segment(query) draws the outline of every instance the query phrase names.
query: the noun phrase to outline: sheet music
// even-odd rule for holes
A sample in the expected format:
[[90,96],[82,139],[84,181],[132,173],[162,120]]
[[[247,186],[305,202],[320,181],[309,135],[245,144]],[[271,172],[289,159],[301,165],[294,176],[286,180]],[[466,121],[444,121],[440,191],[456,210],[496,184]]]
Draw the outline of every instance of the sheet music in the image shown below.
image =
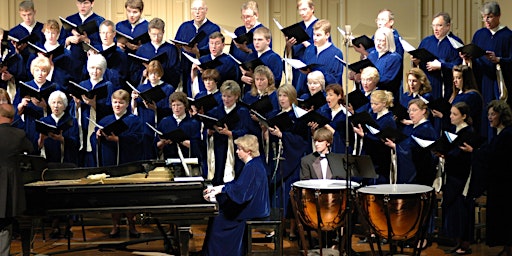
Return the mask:
[[147,127],[148,126],[155,132],[159,135],[163,135],[163,134],[162,132],[158,130],[153,126],[147,122],[146,123]]
[[419,144],[417,145],[419,145],[423,148],[425,148],[433,144],[435,141],[426,140],[416,137],[413,135],[410,136]]
[[379,133],[381,131],[367,124],[365,124],[365,125],[370,132],[371,133],[374,135]]
[[87,119],[97,127],[100,129],[104,129],[104,127],[98,124],[94,121],[88,117],[86,117]]
[[230,37],[234,39],[235,38],[237,38],[236,34],[225,29],[224,30],[225,34],[226,34]]
[[284,60],[294,68],[297,69],[298,69],[308,66],[305,63],[298,59],[284,58],[282,59]]
[[336,55],[334,57],[339,61],[345,65],[346,66],[347,65],[346,61],[342,59]]
[[239,66],[240,64],[241,66],[242,62],[235,58],[235,57],[228,53],[227,55],[231,57]]
[[401,38],[403,37],[399,37],[400,43],[401,43],[404,50],[404,51],[409,52],[415,50],[416,50],[416,48],[410,44],[410,43],[403,39]]
[[459,136],[456,134],[454,134],[447,131],[444,131],[444,132],[450,143],[451,143]]
[[447,35],[447,37],[453,48],[457,49],[464,46],[463,44],[457,41],[453,38]]
[[126,81],[127,85],[133,90],[138,93],[140,93],[140,91],[135,88],[130,82]]
[[282,30],[284,27],[276,20],[278,19],[273,18],[274,21],[279,30]]
[[198,59],[193,57],[185,52],[182,52],[182,54],[194,64],[199,65],[201,65],[201,63]]
[[429,102],[427,99],[422,96],[418,94],[419,99],[420,99],[426,104],[430,103]]
[[294,104],[292,104],[292,106],[294,113],[297,118],[299,118],[308,113],[309,112],[299,107]]

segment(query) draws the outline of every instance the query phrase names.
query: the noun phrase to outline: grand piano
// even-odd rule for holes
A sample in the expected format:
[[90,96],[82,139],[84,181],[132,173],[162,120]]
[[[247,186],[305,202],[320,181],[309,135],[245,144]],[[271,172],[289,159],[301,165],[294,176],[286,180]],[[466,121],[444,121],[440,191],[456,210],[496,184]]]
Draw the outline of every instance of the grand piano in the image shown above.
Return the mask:
[[[189,228],[192,223],[200,222],[218,214],[218,207],[216,203],[208,202],[203,199],[203,191],[209,182],[196,177],[187,177],[168,179],[158,179],[152,178],[152,170],[158,167],[169,166],[169,161],[140,161],[118,166],[95,168],[46,168],[39,170],[33,166],[40,166],[39,159],[33,158],[23,165],[31,167],[23,171],[23,175],[27,204],[26,216],[30,220],[38,219],[47,216],[58,215],[94,213],[130,212],[146,214],[156,221],[164,242],[164,252],[182,255],[188,255]],[[23,235],[29,233],[26,229],[33,229],[28,225],[24,225],[25,232],[22,231],[22,238],[23,255],[30,255],[30,242],[31,236]],[[160,224],[160,220],[168,221],[178,227],[173,239],[167,236]],[[170,169],[176,168],[175,174],[179,173],[181,164],[174,164]],[[73,251],[91,249],[87,248],[74,248]],[[99,175],[104,178],[85,178]],[[129,241],[131,245],[138,241]]]

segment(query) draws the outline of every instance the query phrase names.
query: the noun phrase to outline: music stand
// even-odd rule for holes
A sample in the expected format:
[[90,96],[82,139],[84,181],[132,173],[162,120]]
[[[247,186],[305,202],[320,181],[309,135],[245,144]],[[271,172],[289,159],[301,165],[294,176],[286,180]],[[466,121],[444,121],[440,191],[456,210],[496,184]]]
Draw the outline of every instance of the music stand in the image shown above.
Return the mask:
[[[375,168],[372,161],[371,157],[368,155],[351,155],[347,156],[346,154],[340,154],[341,159],[342,157],[344,171],[348,174],[350,172],[345,168],[350,168],[351,177],[366,178],[378,178],[378,174],[375,172]],[[348,165],[346,164],[348,160]]]

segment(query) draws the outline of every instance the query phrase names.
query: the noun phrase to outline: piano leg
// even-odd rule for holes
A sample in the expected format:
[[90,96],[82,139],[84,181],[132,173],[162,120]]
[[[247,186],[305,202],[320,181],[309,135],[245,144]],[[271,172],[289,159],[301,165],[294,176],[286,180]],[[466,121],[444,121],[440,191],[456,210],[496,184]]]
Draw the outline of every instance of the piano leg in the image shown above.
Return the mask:
[[27,217],[19,217],[17,219],[19,223],[20,234],[22,247],[22,254],[23,256],[27,256],[31,255],[31,243],[33,236],[33,230],[32,228],[34,219]]
[[189,254],[189,247],[190,233],[191,227],[189,226],[185,226],[187,227],[178,227],[178,237],[179,241],[180,255],[188,256]]

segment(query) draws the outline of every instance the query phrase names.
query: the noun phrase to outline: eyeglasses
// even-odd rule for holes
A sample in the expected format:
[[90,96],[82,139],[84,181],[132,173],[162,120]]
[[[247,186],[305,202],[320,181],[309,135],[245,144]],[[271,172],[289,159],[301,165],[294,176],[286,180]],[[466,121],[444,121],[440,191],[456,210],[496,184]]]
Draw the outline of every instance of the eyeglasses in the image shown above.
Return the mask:
[[202,7],[198,7],[200,8],[191,8],[191,11],[195,12],[200,11],[198,12],[202,12],[206,10],[206,8]]
[[489,15],[482,15],[482,21],[486,22],[485,21],[494,19],[496,17],[492,14],[487,14]]
[[247,20],[252,18],[256,15],[242,15],[241,18],[243,20]]
[[378,17],[376,20],[375,18],[375,23],[383,22],[386,23],[390,20],[388,19],[381,18],[379,19]]
[[407,111],[409,113],[414,113],[419,111],[421,110],[416,108],[412,108]]
[[163,33],[147,33],[151,36],[162,37],[163,35]]
[[445,25],[443,24],[432,24],[432,26],[431,24],[432,28],[441,28]]
[[210,42],[209,45],[210,46],[218,46],[222,45],[222,42],[213,42],[215,43]]

